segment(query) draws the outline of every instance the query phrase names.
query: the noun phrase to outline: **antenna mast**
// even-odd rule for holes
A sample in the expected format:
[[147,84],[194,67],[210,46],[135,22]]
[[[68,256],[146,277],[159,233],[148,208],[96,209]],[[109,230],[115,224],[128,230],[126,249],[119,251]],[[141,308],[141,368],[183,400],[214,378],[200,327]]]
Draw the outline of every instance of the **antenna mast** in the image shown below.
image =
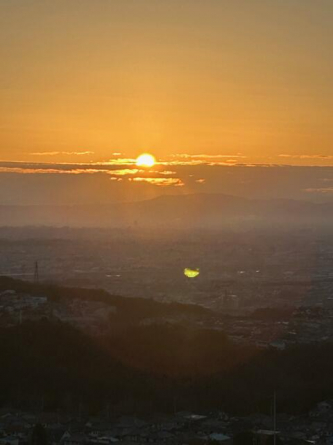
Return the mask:
[[39,283],[39,268],[38,261],[35,262],[34,275],[34,283]]
[[273,407],[273,411],[274,427],[274,445],[276,445],[276,391],[274,391],[274,396]]

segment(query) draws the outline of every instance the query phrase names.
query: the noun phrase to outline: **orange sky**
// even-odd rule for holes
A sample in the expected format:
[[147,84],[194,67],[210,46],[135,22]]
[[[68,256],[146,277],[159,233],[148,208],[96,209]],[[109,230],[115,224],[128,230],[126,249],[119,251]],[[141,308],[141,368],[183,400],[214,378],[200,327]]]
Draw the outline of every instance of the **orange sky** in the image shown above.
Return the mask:
[[135,157],[143,151],[152,152],[159,160],[165,160],[176,154],[190,154],[225,155],[245,163],[268,163],[310,165],[333,165],[333,91],[332,76],[333,30],[333,0],[181,0],[46,0],[42,1],[26,0],[0,1],[0,36],[1,78],[0,101],[0,160],[47,162],[74,162],[105,161],[112,158],[112,153],[122,153],[122,157]]

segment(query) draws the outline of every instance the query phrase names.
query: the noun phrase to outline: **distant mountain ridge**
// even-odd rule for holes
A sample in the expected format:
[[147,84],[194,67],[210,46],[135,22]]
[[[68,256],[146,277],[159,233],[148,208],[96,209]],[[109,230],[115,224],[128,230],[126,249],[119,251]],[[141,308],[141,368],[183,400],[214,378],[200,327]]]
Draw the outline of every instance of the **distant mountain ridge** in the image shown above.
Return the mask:
[[135,202],[117,203],[105,205],[47,206],[0,206],[0,226],[42,226],[99,227],[108,227],[112,228],[133,226],[152,227],[218,227],[227,224],[236,224],[251,223],[256,224],[274,223],[297,224],[307,223],[318,224],[330,224],[333,220],[333,202],[320,204],[306,201],[300,201],[284,199],[257,200],[222,194],[189,194],[187,195],[165,195],[150,200]]

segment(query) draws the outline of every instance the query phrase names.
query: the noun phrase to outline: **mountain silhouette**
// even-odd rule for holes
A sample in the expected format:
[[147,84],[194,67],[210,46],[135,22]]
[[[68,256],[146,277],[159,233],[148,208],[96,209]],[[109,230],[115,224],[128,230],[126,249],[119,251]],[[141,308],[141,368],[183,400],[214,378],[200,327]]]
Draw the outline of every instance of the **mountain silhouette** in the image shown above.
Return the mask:
[[318,203],[285,199],[257,200],[222,194],[190,194],[188,195],[167,195],[148,200],[136,202],[117,203],[105,205],[47,206],[0,206],[0,226],[41,226],[100,227],[165,227],[177,227],[181,228],[202,227],[218,228],[224,225],[259,224],[330,224],[333,220],[333,203]]

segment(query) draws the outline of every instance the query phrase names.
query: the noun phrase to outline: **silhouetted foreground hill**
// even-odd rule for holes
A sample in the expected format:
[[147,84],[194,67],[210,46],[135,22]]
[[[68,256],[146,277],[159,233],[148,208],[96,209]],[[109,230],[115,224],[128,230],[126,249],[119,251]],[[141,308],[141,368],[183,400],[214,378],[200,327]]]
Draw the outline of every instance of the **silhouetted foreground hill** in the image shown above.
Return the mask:
[[52,284],[38,284],[2,276],[0,279],[0,291],[12,290],[29,294],[48,297],[49,301],[67,304],[72,300],[77,299],[101,302],[116,308],[116,317],[119,322],[128,323],[135,323],[148,318],[189,317],[199,318],[210,317],[212,314],[209,310],[193,304],[169,303],[161,303],[151,299],[125,297],[109,294],[106,290],[63,287]]
[[230,344],[223,335],[208,331],[203,332],[172,326],[158,326],[142,327],[115,335],[97,339],[88,336],[63,323],[42,320],[38,322],[27,322],[17,326],[0,330],[0,385],[1,403],[23,408],[50,409],[87,410],[91,412],[108,407],[115,413],[184,410],[201,411],[219,409],[235,413],[260,411],[269,413],[273,391],[277,390],[279,411],[297,412],[307,410],[317,401],[333,398],[333,345],[305,346],[281,352],[269,351],[244,350]]
[[0,226],[42,226],[103,227],[125,227],[129,226],[152,227],[178,227],[182,228],[201,227],[219,227],[232,224],[263,224],[272,223],[288,225],[311,224],[330,224],[333,219],[333,203],[320,204],[304,201],[297,201],[284,199],[262,200],[254,200],[219,194],[194,194],[192,195],[162,196],[151,200],[126,203],[115,203],[111,205],[81,206],[0,206]]
[[[86,300],[105,301],[117,306],[121,314],[122,329],[109,329],[102,335],[94,337],[65,323],[55,320],[28,321],[6,328],[0,328],[0,403],[5,404],[11,403],[22,408],[66,409],[75,411],[80,407],[93,412],[109,406],[116,413],[183,410],[202,411],[213,409],[220,409],[235,413],[247,413],[257,411],[269,412],[272,393],[277,390],[280,411],[299,412],[309,409],[316,402],[333,398],[333,344],[310,345],[298,346],[284,351],[268,350],[263,351],[252,347],[240,347],[230,342],[223,332],[192,326],[156,322],[147,326],[141,325],[140,321],[146,317],[183,313],[206,317],[207,311],[187,305],[167,305],[147,300],[117,297],[98,290],[65,288],[51,285],[38,285],[4,277],[0,279],[0,291],[11,289],[21,292],[47,296],[51,300],[66,305],[71,299],[82,298]],[[112,327],[112,317],[109,322]]]
[[[83,289],[70,289],[48,285],[36,285],[6,278],[0,278],[0,291],[12,289],[37,295],[45,295],[61,304],[66,304],[70,299],[79,298],[111,301],[123,311],[123,329],[108,329],[104,335],[93,337],[82,331],[56,320],[27,321],[7,328],[0,328],[0,403],[24,408],[77,410],[81,408],[93,412],[109,406],[115,413],[183,410],[200,411],[220,409],[235,413],[245,413],[257,411],[269,412],[272,393],[277,390],[280,411],[299,412],[309,409],[315,402],[333,398],[333,344],[310,345],[298,346],[284,351],[268,350],[263,351],[250,347],[242,347],[232,344],[223,332],[198,327],[157,322],[146,326],[140,324],[141,317],[167,311],[202,311],[185,305],[167,305],[144,300],[137,300],[111,296],[105,292]],[[113,322],[110,318],[110,328]]]

